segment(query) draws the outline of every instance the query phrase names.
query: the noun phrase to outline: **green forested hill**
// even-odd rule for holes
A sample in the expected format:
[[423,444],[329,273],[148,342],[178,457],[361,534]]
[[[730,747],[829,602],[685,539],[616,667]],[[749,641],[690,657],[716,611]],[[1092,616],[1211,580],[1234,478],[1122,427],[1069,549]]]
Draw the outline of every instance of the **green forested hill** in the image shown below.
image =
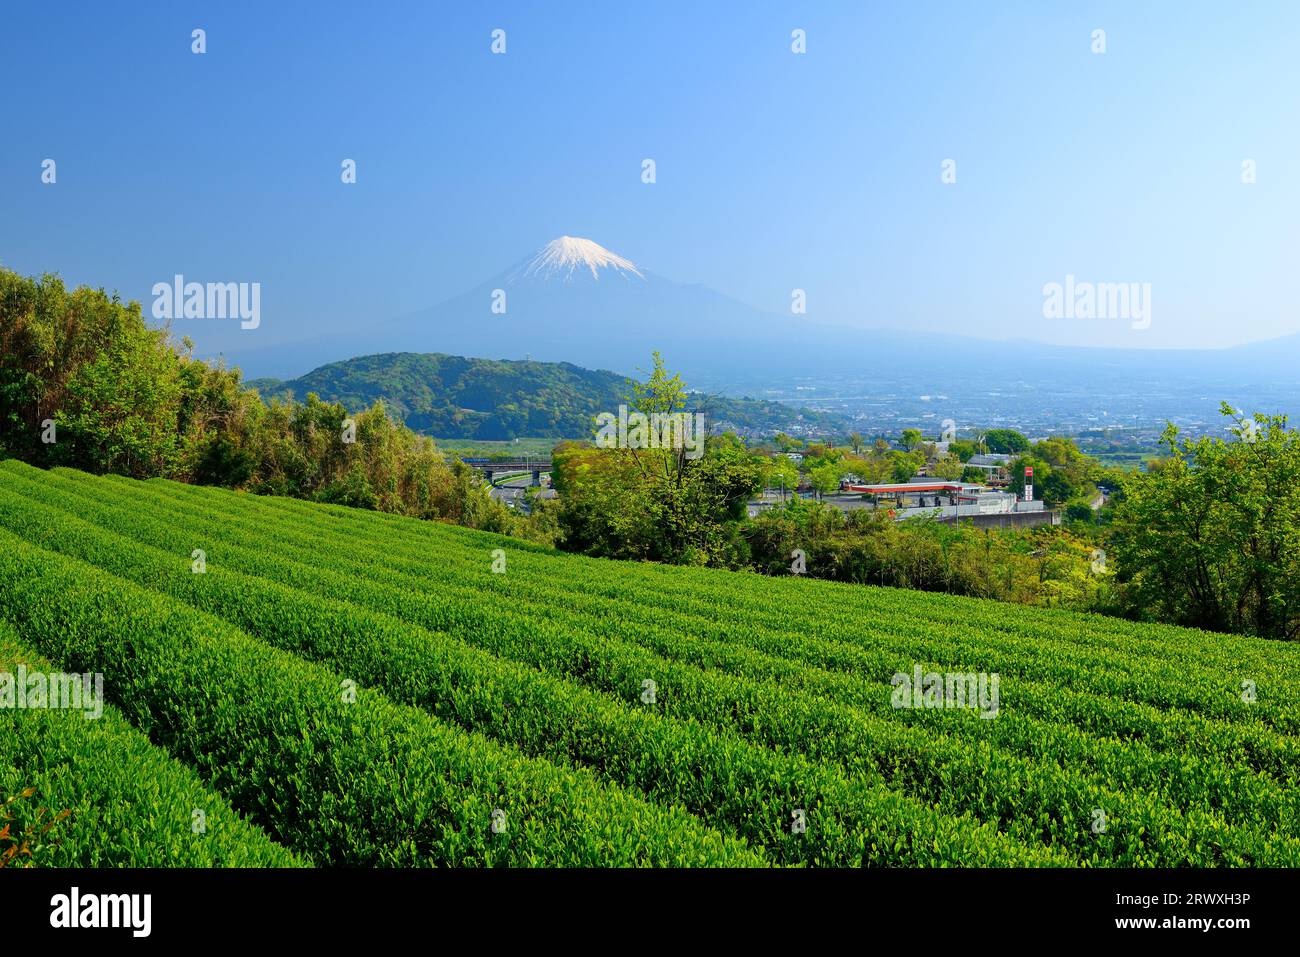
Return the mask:
[[[602,411],[615,411],[629,391],[626,377],[609,371],[588,370],[568,363],[470,358],[442,354],[390,353],[359,357],[323,366],[294,380],[255,379],[248,382],[267,399],[290,394],[301,400],[309,393],[356,410],[380,400],[410,428],[440,438],[506,439],[527,436],[565,438],[587,437],[592,431],[592,417]],[[794,408],[775,401],[701,396],[698,410],[705,411],[710,430],[727,427],[743,431],[776,432],[836,431],[841,425],[836,417]]]

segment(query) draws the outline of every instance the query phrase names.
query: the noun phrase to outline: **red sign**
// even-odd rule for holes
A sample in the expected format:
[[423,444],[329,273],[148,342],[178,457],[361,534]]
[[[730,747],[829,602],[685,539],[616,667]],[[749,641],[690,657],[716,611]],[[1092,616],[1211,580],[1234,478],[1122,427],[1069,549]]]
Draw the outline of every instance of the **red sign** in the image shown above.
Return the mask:
[[1033,473],[1033,467],[1027,466],[1025,469],[1025,477],[1032,477]]

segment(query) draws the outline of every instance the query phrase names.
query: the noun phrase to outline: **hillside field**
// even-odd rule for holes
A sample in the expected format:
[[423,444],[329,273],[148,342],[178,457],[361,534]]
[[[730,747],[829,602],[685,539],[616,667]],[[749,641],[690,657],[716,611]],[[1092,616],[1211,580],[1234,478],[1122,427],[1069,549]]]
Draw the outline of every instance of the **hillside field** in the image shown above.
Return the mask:
[[[9,806],[19,825],[34,822],[37,803],[71,813],[50,831],[33,862],[58,865],[487,866],[1300,866],[1300,646],[923,593],[568,556],[499,536],[377,513],[166,482],[39,470],[11,460],[0,463],[0,671],[102,672],[106,708],[95,721],[72,711],[0,709],[0,800],[34,786],[35,796]],[[920,673],[997,675],[995,708],[900,706],[894,676]]]

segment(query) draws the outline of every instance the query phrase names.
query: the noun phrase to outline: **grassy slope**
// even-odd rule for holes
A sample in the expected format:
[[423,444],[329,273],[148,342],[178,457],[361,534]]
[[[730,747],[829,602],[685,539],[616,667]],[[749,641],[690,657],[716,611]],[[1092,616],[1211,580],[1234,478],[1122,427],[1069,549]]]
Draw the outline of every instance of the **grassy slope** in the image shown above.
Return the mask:
[[[108,704],[99,718],[86,719],[80,711],[0,709],[0,799],[34,788],[32,796],[9,805],[14,824],[31,837],[33,854],[23,860],[41,866],[75,867],[216,866],[299,866],[299,859],[233,812],[225,798],[204,786],[197,776],[133,728],[118,709]],[[56,670],[50,662],[30,650],[7,623],[0,621],[0,673],[17,674],[20,664],[30,673],[49,674]],[[67,813],[39,840],[35,834],[61,811]]]
[[[975,601],[810,581],[605,562],[552,554],[507,539],[380,515],[155,482],[96,479],[66,471],[46,474],[7,462],[0,470],[10,527],[50,528],[48,508],[86,526],[53,546],[75,551],[97,535],[114,562],[128,552],[148,556],[114,568],[203,609],[239,619],[236,603],[188,573],[190,549],[204,546],[214,567],[239,575],[238,588],[298,603],[314,622],[328,612],[342,644],[327,648],[266,618],[235,623],[336,669],[376,661],[363,682],[548,762],[595,768],[607,783],[687,808],[713,828],[742,837],[777,862],[838,863],[863,834],[860,863],[936,863],[924,856],[927,836],[956,849],[955,862],[988,863],[1019,853],[1037,863],[1296,863],[1300,649],[1265,642]],[[889,676],[916,663],[936,670],[999,671],[1002,712],[992,721],[949,711],[900,711],[889,708]],[[595,746],[557,731],[526,733],[524,718],[542,728],[563,711],[603,740]],[[692,748],[692,760],[716,777],[692,786],[669,754],[645,755],[664,747]],[[443,655],[418,686],[416,655],[400,670],[384,661],[416,646]],[[800,804],[810,808],[810,831],[825,838],[792,843],[781,822]],[[345,658],[383,629],[392,629],[389,650]],[[644,675],[656,677],[660,699],[649,709],[640,700]],[[505,698],[473,699],[467,686],[514,688]],[[507,549],[507,574],[491,574],[491,550]],[[1242,679],[1257,681],[1258,701],[1247,705],[1239,695]],[[786,783],[757,794],[758,769]],[[1096,807],[1108,813],[1107,833],[1090,830]]]

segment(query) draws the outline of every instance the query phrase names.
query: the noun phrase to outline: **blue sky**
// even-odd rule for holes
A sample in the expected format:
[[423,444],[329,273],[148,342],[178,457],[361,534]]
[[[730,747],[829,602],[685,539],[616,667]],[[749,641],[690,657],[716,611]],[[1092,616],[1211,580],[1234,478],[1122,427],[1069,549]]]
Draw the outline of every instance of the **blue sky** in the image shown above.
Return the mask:
[[[385,3],[25,4],[7,9],[0,39],[0,87],[8,93],[0,150],[0,264],[27,274],[51,271],[149,303],[152,284],[182,272],[188,279],[262,282],[262,335],[268,344],[382,321],[458,295],[562,234],[588,237],[668,278],[707,285],[757,306],[788,312],[791,288],[807,290],[809,317],[872,326],[1130,347],[1220,346],[1300,331],[1293,291],[1300,204],[1300,4],[1290,3],[990,3]],[[1070,275],[1086,281],[1151,283],[1152,326],[1044,319],[1042,286]],[[211,349],[229,346],[237,327],[184,328]],[[342,159],[358,161],[358,184],[340,184]],[[507,30],[507,54],[489,52],[492,29]],[[790,52],[791,29],[807,30],[807,54]],[[57,184],[40,183],[42,159],[57,160]],[[207,53],[189,52],[194,27],[207,30]],[[957,183],[940,183],[940,162],[956,159]],[[1258,183],[1241,184],[1241,162],[1256,160]],[[657,183],[641,183],[641,160],[656,160]],[[1105,29],[1107,52],[1093,55],[1090,34]]]

